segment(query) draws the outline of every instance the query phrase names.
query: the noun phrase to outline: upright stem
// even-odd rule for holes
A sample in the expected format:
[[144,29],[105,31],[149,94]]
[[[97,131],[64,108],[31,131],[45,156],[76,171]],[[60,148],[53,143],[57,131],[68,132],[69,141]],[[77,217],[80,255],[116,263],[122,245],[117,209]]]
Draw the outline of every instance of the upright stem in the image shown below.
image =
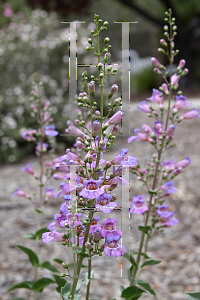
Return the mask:
[[[88,279],[92,278],[91,277],[91,255],[90,258],[88,260]],[[87,287],[86,300],[89,300],[89,296],[90,286],[90,282],[89,280]]]
[[[71,291],[71,300],[75,299],[74,298],[74,296],[76,289],[76,288],[78,281],[82,264],[84,257],[80,255],[79,258],[77,269],[76,276],[73,281],[73,283]],[[90,222],[93,216],[94,212],[90,212],[89,215],[89,223],[88,223],[86,228],[85,235],[82,248],[82,253],[86,252],[85,251],[85,243],[87,242],[89,233],[90,226]]]

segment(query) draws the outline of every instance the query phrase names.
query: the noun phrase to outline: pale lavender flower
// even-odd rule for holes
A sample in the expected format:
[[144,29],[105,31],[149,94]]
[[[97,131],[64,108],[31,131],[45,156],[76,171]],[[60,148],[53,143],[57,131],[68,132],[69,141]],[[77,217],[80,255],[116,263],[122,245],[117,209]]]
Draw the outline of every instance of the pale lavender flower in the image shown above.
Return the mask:
[[173,107],[172,111],[175,112],[176,112],[181,109],[184,108],[190,107],[193,104],[191,103],[186,102],[187,98],[185,96],[181,95],[177,96],[176,97],[176,102],[173,106]]
[[146,101],[142,101],[142,103],[141,101],[138,107],[137,105],[138,111],[142,111],[146,113],[152,113],[152,110],[150,108],[151,106],[147,104],[147,102]]
[[158,105],[163,105],[163,96],[162,98],[163,93],[156,89],[153,89],[153,93],[151,97],[146,99],[149,100],[153,102],[160,104]]
[[118,257],[124,255],[127,251],[126,247],[119,244],[118,243],[121,237],[118,235],[111,235],[113,236],[108,236],[106,239],[106,247],[104,249],[104,254],[109,257],[113,256],[114,257]]
[[54,230],[53,228],[51,232],[46,232],[42,234],[42,238],[44,243],[49,243],[51,241],[61,242],[62,241],[66,241],[66,239],[65,239],[61,236],[63,235],[57,232],[56,232],[55,228]]
[[136,213],[140,215],[142,215],[146,210],[147,212],[148,208],[145,204],[144,206],[145,199],[145,196],[143,195],[137,195],[139,196],[134,196],[132,197],[133,203],[131,204],[130,213]]
[[178,188],[174,187],[174,183],[169,181],[170,182],[167,182],[163,185],[160,187],[164,192],[165,190],[167,194],[169,194],[173,193],[177,191],[177,189]]
[[88,180],[84,180],[84,184],[85,188],[79,193],[79,196],[83,196],[81,197],[92,199],[97,198],[102,194],[104,193],[102,189],[100,188],[99,187],[101,183],[101,180],[97,180],[92,179]]
[[117,235],[122,236],[122,231],[121,231],[116,228],[116,223],[117,225],[118,220],[113,218],[107,218],[109,219],[104,219],[102,222],[103,229],[101,230],[101,234],[104,238],[108,238],[106,237],[110,235],[115,235],[115,236]]
[[101,195],[96,199],[97,203],[96,205],[95,203],[95,208],[96,208],[105,213],[109,213],[114,209],[117,207],[117,203],[115,202],[110,202],[110,201],[112,197],[110,194],[105,193]]
[[187,112],[182,116],[180,118],[181,120],[185,119],[189,119],[200,118],[199,109],[195,108],[191,111]]
[[53,137],[58,135],[59,133],[59,132],[55,130],[55,126],[49,125],[50,126],[46,126],[45,129],[45,135],[48,136],[52,136]]

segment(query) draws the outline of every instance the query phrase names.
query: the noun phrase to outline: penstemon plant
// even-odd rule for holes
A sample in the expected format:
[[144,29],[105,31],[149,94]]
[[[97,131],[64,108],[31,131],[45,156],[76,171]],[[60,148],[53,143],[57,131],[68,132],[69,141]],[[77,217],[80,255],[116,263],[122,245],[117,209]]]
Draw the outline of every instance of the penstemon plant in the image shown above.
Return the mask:
[[[67,300],[81,299],[81,289],[83,281],[87,284],[85,299],[89,300],[90,294],[90,284],[95,275],[92,269],[92,260],[94,256],[118,257],[122,256],[128,260],[130,265],[128,272],[129,286],[125,287],[121,286],[121,297],[128,300],[139,299],[145,292],[157,296],[148,282],[144,282],[140,278],[143,267],[157,264],[161,262],[148,257],[148,241],[154,234],[167,228],[178,224],[178,220],[174,217],[174,213],[165,202],[168,196],[177,190],[172,180],[182,172],[190,163],[190,159],[186,157],[177,163],[173,160],[163,161],[163,154],[177,144],[174,142],[175,126],[186,119],[200,118],[200,114],[196,108],[179,116],[179,111],[192,105],[178,90],[179,80],[188,73],[188,69],[184,68],[185,62],[182,58],[177,68],[177,72],[172,75],[172,68],[174,57],[179,53],[175,48],[174,40],[177,28],[170,9],[166,13],[164,31],[165,39],[160,39],[161,47],[157,50],[168,57],[170,65],[169,75],[164,66],[155,58],[151,58],[154,68],[154,72],[162,76],[164,82],[158,89],[154,89],[151,97],[147,99],[149,103],[142,101],[138,107],[139,111],[146,113],[149,118],[154,119],[154,127],[145,124],[141,127],[144,133],[140,133],[138,128],[134,130],[135,135],[128,138],[127,142],[138,141],[150,143],[155,151],[150,161],[142,168],[135,157],[128,154],[128,148],[121,149],[118,155],[107,161],[103,158],[103,154],[109,151],[116,138],[116,134],[120,129],[119,125],[125,113],[120,109],[114,111],[122,106],[122,98],[112,99],[118,89],[117,84],[113,84],[107,96],[104,95],[104,82],[107,76],[114,75],[118,71],[107,64],[110,57],[109,48],[109,38],[104,38],[104,47],[101,51],[99,35],[101,31],[107,28],[108,22],[103,22],[96,14],[94,20],[97,29],[90,31],[97,43],[91,38],[87,39],[90,45],[86,49],[97,55],[97,75],[92,75],[89,81],[86,70],[82,75],[85,88],[77,96],[78,118],[73,122],[69,120],[66,133],[76,137],[76,141],[73,148],[66,150],[66,154],[58,158],[53,166],[54,178],[64,180],[60,185],[60,190],[54,197],[62,196],[65,201],[60,207],[60,214],[54,215],[54,221],[49,224],[48,231],[42,233],[42,237],[44,244],[52,241],[61,242],[63,246],[68,248],[68,253],[72,254],[73,264],[60,261],[65,271],[59,276],[54,274],[55,281],[61,294],[62,299]],[[127,170],[135,175],[143,185],[146,190],[145,194],[132,197],[132,202],[129,209],[130,214],[140,214],[144,223],[137,228],[142,233],[137,253],[128,253],[128,249],[121,243],[123,232],[117,228],[118,219],[105,216],[118,208],[117,195],[112,193],[119,184],[123,186],[130,183],[124,179],[124,175]],[[88,269],[81,280],[81,272],[84,260],[88,260]],[[187,299],[200,299],[200,293],[187,293]],[[98,84],[100,91],[100,104],[95,98],[95,89]],[[58,277],[62,279],[67,278],[69,282],[63,281],[58,283]],[[48,128],[51,133],[55,133],[53,126]],[[101,223],[100,222],[100,215],[105,214]],[[108,109],[105,115],[105,103]],[[71,264],[73,268],[73,275],[70,269]],[[122,201],[129,201],[128,197]],[[40,182],[40,186],[44,184]]]

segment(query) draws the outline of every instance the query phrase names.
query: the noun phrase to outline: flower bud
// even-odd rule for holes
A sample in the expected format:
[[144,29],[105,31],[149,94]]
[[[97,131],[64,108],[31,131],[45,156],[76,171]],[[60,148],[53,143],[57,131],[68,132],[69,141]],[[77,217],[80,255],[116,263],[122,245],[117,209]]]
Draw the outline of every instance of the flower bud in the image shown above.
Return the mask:
[[119,125],[117,124],[115,124],[112,129],[111,134],[112,135],[116,134],[119,130]]
[[160,68],[162,66],[160,62],[154,57],[151,58],[152,65],[158,68]]
[[107,61],[108,61],[111,55],[110,52],[106,52],[108,53],[105,53],[104,60],[103,60],[105,64]]
[[160,44],[166,47],[167,45],[166,41],[164,39],[160,39]]
[[182,73],[181,76],[182,74],[182,76],[187,74],[189,71],[187,68],[185,68]]
[[178,66],[178,69],[183,68],[185,64],[186,63],[184,59],[181,59]]
[[96,82],[92,81],[88,84],[88,87],[91,93],[92,91],[92,93],[95,92],[95,83]]
[[120,101],[119,97],[118,99],[117,97],[114,101],[114,103],[117,107],[119,105]]

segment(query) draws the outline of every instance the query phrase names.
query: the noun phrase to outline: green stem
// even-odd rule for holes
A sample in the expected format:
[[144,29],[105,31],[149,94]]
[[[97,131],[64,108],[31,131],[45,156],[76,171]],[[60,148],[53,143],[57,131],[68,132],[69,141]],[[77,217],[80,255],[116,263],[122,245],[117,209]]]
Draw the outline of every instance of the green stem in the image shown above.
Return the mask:
[[[90,258],[88,260],[88,279],[92,278],[91,277],[91,255]],[[87,287],[86,300],[89,300],[90,284],[90,282],[89,280]]]
[[[82,264],[84,257],[83,258],[80,254],[77,268],[76,276],[73,281],[71,292],[71,300],[75,299],[74,298],[75,292],[79,277],[81,268],[82,266]],[[94,212],[90,212],[89,215],[89,220],[90,220],[88,224],[87,225],[84,239],[82,249],[82,253],[86,252],[85,251],[85,243],[87,242],[89,233],[90,226],[90,222],[93,216]]]

